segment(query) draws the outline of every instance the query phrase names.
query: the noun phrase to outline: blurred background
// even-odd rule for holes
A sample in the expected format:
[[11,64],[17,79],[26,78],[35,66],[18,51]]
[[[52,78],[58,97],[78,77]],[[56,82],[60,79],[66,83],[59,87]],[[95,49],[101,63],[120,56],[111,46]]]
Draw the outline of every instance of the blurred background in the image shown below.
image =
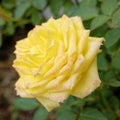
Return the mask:
[[[120,120],[120,0],[0,0],[0,120]],[[13,51],[15,50],[15,45],[17,41],[27,36],[28,31],[32,29],[36,25],[40,24],[46,21],[51,17],[58,18],[64,14],[71,16],[81,16],[84,24],[85,28],[91,30],[91,36],[104,37],[106,40],[102,48],[102,52],[98,56],[98,64],[99,74],[102,81],[101,86],[97,89],[90,95],[84,99],[79,99],[71,96],[58,108],[49,113],[34,99],[26,99],[17,97],[14,87],[15,87],[15,83],[19,77],[19,76],[16,72],[12,67],[12,63],[15,58]]]

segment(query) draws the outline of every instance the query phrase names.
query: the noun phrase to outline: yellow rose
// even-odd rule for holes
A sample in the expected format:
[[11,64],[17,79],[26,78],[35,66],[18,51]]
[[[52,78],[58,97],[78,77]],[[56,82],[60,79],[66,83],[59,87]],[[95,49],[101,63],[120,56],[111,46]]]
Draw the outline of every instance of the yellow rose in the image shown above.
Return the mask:
[[26,38],[18,42],[17,41],[16,49],[15,54],[16,52],[16,58],[13,65],[18,72],[20,76],[19,80],[17,81],[16,86],[17,94],[23,97],[32,98],[36,98],[40,103],[44,105],[48,111],[49,111],[58,106],[60,102],[62,102],[66,99],[71,95],[81,98],[85,97],[89,94],[100,85],[100,80],[98,75],[97,68],[96,58],[99,51],[100,45],[102,44],[103,38],[89,37],[90,30],[86,30],[83,25],[80,17],[73,17],[69,18],[65,15],[56,20],[52,18],[48,20],[49,21],[39,26],[38,25],[32,30],[31,30]]

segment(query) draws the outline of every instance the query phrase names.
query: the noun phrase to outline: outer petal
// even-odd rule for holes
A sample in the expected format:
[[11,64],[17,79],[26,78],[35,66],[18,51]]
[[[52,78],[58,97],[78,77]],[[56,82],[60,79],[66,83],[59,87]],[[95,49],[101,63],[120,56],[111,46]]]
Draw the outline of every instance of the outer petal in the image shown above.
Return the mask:
[[17,95],[20,95],[22,97],[30,98],[34,97],[30,94],[29,93],[26,89],[25,85],[24,80],[21,76],[18,81],[17,81],[15,85],[17,87],[15,88],[17,91]]
[[55,108],[59,106],[59,103],[54,101],[50,100],[47,98],[39,97],[41,98],[37,98],[37,100],[41,103],[42,103],[43,106],[49,111],[50,111]]
[[85,59],[84,63],[83,68],[81,68],[79,69],[83,72],[87,72],[85,71],[91,67],[89,67],[90,65],[97,55],[99,51],[100,45],[101,47],[102,41],[105,39],[101,38],[89,37],[88,39],[88,43],[87,43],[85,48],[84,49],[83,53],[82,54],[84,55]]
[[71,90],[66,91],[68,90],[58,92],[54,91],[50,90],[52,91],[47,92],[41,96],[43,96],[43,97],[47,98],[56,102],[63,102],[66,98],[67,100],[68,95],[69,97],[70,91]]
[[97,67],[96,58],[91,65],[90,65],[88,70],[83,76],[80,80],[77,85],[73,90],[71,93],[71,94],[80,98],[82,98],[88,95],[89,94],[100,85],[100,81],[101,82],[98,75]]

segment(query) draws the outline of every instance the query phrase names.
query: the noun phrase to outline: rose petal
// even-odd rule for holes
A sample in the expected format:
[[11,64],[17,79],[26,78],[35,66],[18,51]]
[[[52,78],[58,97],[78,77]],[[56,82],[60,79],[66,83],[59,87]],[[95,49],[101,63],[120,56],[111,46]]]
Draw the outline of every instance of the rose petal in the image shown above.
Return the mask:
[[59,103],[54,101],[50,100],[47,98],[39,97],[41,98],[37,98],[38,102],[39,100],[41,104],[42,103],[43,106],[49,111],[50,111],[55,108],[59,106]]
[[101,82],[99,78],[97,70],[97,67],[96,58],[91,65],[90,65],[88,70],[86,71],[88,72],[83,73],[82,77],[78,82],[74,89],[72,90],[71,94],[80,98],[81,98],[85,97],[89,94],[100,85]]

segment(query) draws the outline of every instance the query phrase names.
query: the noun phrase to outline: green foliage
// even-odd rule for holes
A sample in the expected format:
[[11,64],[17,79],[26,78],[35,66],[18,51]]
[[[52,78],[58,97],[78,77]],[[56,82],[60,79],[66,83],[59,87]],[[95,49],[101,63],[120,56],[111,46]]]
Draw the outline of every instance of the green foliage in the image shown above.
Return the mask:
[[43,10],[45,7],[47,3],[47,0],[32,0],[32,4],[36,9]]
[[108,120],[102,113],[95,109],[91,108],[87,108],[83,110],[80,114],[80,120]]
[[109,20],[109,16],[104,15],[100,15],[96,17],[92,20],[91,25],[91,30],[93,30],[101,26]]
[[42,107],[40,108],[35,112],[33,120],[46,120],[47,119],[49,114],[45,108]]
[[80,5],[82,6],[80,7],[95,7],[97,3],[97,0],[92,0],[92,3],[91,0],[83,0]]
[[[46,9],[50,8],[50,15],[53,15],[53,17],[57,18],[66,13],[69,16],[81,16],[83,21],[84,25],[87,29],[91,29],[91,36],[102,37],[106,38],[104,44],[103,42],[102,51],[98,55],[98,68],[101,81],[102,79],[101,87],[97,89],[97,90],[87,97],[81,100],[81,99],[70,96],[61,106],[61,107],[55,110],[54,113],[56,117],[56,120],[120,120],[120,97],[119,93],[120,81],[120,0],[62,0],[1,0],[0,3],[0,46],[5,37],[14,36],[18,28],[22,28],[24,29],[26,25],[33,25],[40,24],[45,21],[46,21],[48,17],[45,13]],[[52,113],[48,113],[43,107],[42,108],[36,100],[31,99],[15,98],[14,105],[17,110],[35,110],[33,120],[46,120]]]
[[108,64],[109,64],[107,60],[104,52],[101,52],[98,56],[98,66],[99,70],[106,71],[108,70]]
[[14,104],[16,108],[23,110],[30,110],[34,109],[39,106],[39,104],[35,99],[21,98],[17,98],[14,100]]
[[60,13],[60,9],[62,9],[63,4],[64,6],[64,1],[66,0],[50,0],[50,7],[55,16],[58,16]]
[[98,10],[94,7],[79,7],[81,6],[77,7],[79,6],[75,6],[68,10],[68,12],[66,14],[70,16],[77,16],[77,15],[81,16],[83,20],[88,20],[97,16],[98,14]]
[[19,4],[17,6],[14,12],[14,15],[15,19],[19,19],[20,18],[25,14],[26,10],[30,7],[30,3],[29,0],[25,1],[26,0],[23,1]]
[[120,87],[120,81],[119,81],[115,79],[110,79],[108,83],[108,81],[106,81],[106,84],[114,87]]
[[114,28],[106,32],[105,37],[106,41],[105,42],[105,46],[107,50],[108,54],[116,54],[116,52],[119,52],[120,43],[119,45],[120,41],[120,28]]
[[112,15],[112,14],[118,6],[117,7],[118,3],[117,0],[105,0],[102,2],[101,9],[102,13],[106,14],[107,15]]
[[108,49],[110,47],[117,43],[118,40],[119,42],[120,36],[120,29],[114,29],[110,30],[106,33],[105,38],[106,39],[105,44]]
[[118,28],[120,28],[120,7],[114,14],[112,20],[113,27]]
[[112,58],[112,63],[113,67],[119,70],[120,70],[120,53],[117,54],[116,53],[113,59]]
[[76,120],[76,114],[71,110],[63,108],[63,109],[58,110],[57,113],[57,117],[56,115],[57,119],[58,120]]

